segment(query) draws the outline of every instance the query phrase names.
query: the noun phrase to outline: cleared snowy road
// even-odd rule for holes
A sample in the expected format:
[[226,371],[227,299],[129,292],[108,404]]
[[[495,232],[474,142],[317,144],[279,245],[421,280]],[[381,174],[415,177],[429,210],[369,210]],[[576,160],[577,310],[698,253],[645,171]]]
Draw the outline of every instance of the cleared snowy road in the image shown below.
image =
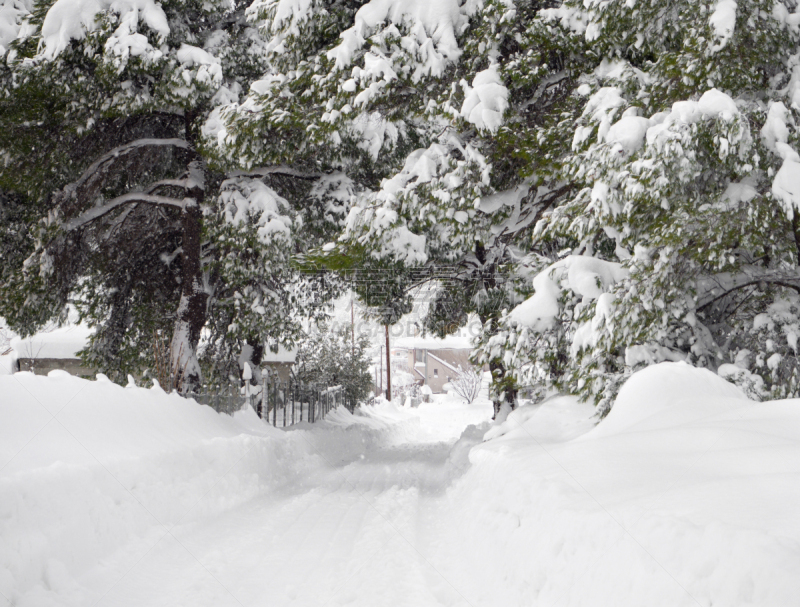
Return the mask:
[[[97,605],[120,607],[147,606],[282,606],[371,605],[412,606],[469,605],[426,558],[428,543],[435,534],[436,505],[444,489],[459,471],[448,459],[453,442],[467,423],[484,421],[491,413],[490,407],[477,406],[465,412],[463,407],[439,411],[437,434],[420,425],[399,424],[397,428],[377,433],[368,442],[356,431],[345,442],[335,426],[328,441],[319,427],[304,435],[323,463],[305,477],[300,485],[261,496],[213,520],[177,526],[167,533],[163,530],[98,567],[81,581],[103,596]],[[104,588],[112,580],[120,580],[112,586]]]

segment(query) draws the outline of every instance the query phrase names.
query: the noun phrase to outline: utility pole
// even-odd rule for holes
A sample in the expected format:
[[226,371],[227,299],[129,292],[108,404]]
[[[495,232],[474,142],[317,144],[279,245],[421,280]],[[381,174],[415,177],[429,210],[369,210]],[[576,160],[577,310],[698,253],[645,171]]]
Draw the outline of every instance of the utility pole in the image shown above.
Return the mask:
[[389,326],[388,323],[385,327],[386,351],[387,378],[386,399],[391,402],[391,374],[390,351]]
[[354,361],[355,355],[354,324],[354,301],[352,291],[351,293],[351,335],[352,353],[352,357]]
[[383,392],[383,346],[381,346],[380,349],[379,359],[380,379],[379,391]]

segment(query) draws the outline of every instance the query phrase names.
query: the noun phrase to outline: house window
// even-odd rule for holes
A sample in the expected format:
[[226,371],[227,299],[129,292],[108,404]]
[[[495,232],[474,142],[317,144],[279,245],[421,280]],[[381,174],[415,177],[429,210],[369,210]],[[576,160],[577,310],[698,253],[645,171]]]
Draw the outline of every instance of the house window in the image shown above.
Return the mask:
[[438,369],[436,368],[434,368],[433,372],[433,376],[436,378],[438,378]]
[[416,362],[424,362],[424,359],[425,351],[421,349],[416,349],[415,352],[415,358]]

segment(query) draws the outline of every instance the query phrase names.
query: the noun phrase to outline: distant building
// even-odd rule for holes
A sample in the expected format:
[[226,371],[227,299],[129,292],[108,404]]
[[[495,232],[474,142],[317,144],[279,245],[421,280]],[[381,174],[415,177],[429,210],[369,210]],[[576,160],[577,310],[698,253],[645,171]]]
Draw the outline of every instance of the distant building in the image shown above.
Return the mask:
[[273,376],[275,373],[281,382],[287,382],[291,380],[291,373],[292,367],[296,361],[297,351],[297,347],[290,350],[280,345],[278,351],[273,352],[267,347],[262,358],[261,367]]
[[[76,376],[94,379],[96,370],[84,366],[77,354],[81,350],[86,346],[92,330],[82,325],[71,325],[48,332],[38,334],[24,339],[16,338],[11,341],[11,351],[0,358],[0,362],[12,373],[26,371],[39,375],[46,375],[53,370],[63,370]],[[289,381],[291,377],[291,369],[296,359],[296,349],[288,350],[281,346],[276,353],[267,348],[262,359],[262,368],[277,375],[281,381]]]
[[473,367],[469,359],[472,349],[468,337],[449,336],[443,339],[432,337],[410,337],[397,339],[393,345],[393,349],[406,351],[409,370],[413,373],[416,383],[429,387],[433,393],[443,393],[445,385],[456,377],[460,370]]

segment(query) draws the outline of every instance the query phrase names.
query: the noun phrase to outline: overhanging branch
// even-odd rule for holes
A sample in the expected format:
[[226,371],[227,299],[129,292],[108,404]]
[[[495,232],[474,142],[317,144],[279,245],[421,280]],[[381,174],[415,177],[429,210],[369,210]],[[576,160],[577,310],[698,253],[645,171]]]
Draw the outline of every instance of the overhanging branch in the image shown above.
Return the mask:
[[164,179],[153,183],[148,186],[145,193],[152,194],[162,187],[177,187],[181,188],[186,189],[187,185],[187,179]]
[[314,180],[318,179],[324,175],[323,173],[300,171],[284,165],[280,165],[269,167],[260,167],[252,169],[248,171],[237,171],[232,173],[230,177],[263,178],[272,175],[278,175],[296,178],[306,180]]
[[778,285],[788,288],[800,293],[800,271],[796,268],[783,270],[779,269],[771,269],[754,266],[746,266],[738,273],[723,273],[708,278],[701,281],[696,308],[701,309],[710,305],[716,301],[737,290],[761,283]]
[[67,216],[84,206],[86,202],[95,198],[104,184],[106,177],[114,168],[116,164],[136,153],[155,148],[172,148],[183,149],[195,153],[190,143],[183,139],[177,138],[160,139],[156,138],[142,138],[112,149],[102,156],[86,169],[79,179],[71,183],[55,194],[55,203],[60,206]]
[[180,200],[168,197],[149,194],[141,192],[133,192],[115,198],[100,206],[94,207],[75,218],[66,222],[64,227],[68,231],[72,231],[82,227],[89,223],[126,204],[146,204],[173,207],[182,210],[191,199],[186,199]]

